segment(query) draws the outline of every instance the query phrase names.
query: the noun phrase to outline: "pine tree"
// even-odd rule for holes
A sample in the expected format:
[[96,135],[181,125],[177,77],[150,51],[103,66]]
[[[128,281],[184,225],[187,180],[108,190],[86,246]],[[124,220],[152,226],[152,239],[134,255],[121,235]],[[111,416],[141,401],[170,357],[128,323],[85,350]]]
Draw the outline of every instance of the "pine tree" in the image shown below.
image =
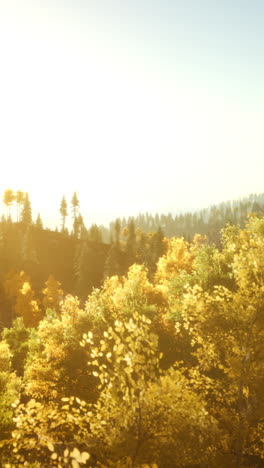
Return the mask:
[[73,222],[75,222],[78,213],[78,209],[80,205],[76,192],[74,192],[72,197],[71,202],[73,217]]
[[89,240],[93,241],[94,242],[102,242],[102,238],[100,230],[96,224],[93,224],[90,228],[88,232],[88,236]]
[[16,193],[15,198],[17,209],[17,222],[21,221],[21,208],[24,202],[24,193],[20,190],[19,189]]
[[121,227],[121,223],[119,218],[117,219],[116,220],[114,225],[115,239],[115,243],[116,247],[120,248],[120,239]]
[[133,264],[135,262],[136,254],[136,240],[135,225],[134,220],[132,217],[129,221],[128,228],[128,234],[127,238],[126,249],[128,257],[128,262],[129,266]]
[[39,229],[43,229],[43,225],[41,217],[39,213],[38,214],[38,215],[36,219],[35,226]]
[[65,225],[66,217],[68,216],[67,207],[67,203],[65,197],[64,195],[61,201],[60,208],[60,212],[62,219],[62,232],[65,232]]
[[32,224],[32,215],[31,204],[28,193],[25,193],[23,205],[22,216],[22,221],[23,223],[28,225]]
[[120,251],[118,247],[114,244],[112,244],[109,250],[108,255],[105,262],[104,271],[104,278],[111,277],[117,275],[121,275],[122,273],[120,258]]

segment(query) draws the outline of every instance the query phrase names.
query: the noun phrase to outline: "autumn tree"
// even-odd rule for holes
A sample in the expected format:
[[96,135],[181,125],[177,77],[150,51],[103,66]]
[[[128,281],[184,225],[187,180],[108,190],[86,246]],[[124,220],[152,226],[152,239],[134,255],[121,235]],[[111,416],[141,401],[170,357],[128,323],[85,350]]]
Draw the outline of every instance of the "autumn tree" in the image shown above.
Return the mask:
[[[202,246],[198,248],[198,262],[196,261],[197,253],[192,253],[192,273],[187,276],[168,265],[164,260],[159,262],[159,271],[160,279],[163,265],[165,275],[181,275],[182,289],[180,295],[172,288],[171,306],[179,336],[188,333],[197,364],[196,371],[193,362],[192,377],[194,382],[197,376],[197,388],[206,395],[211,415],[218,420],[221,428],[221,436],[219,442],[219,449],[214,462],[218,466],[225,464],[232,467],[250,466],[251,460],[263,460],[263,452],[260,448],[263,435],[264,401],[262,395],[264,368],[264,356],[261,349],[264,337],[263,309],[264,305],[264,220],[252,217],[244,230],[231,225],[225,229],[222,236],[223,248],[221,252],[214,249],[209,252]],[[181,255],[183,266],[190,255],[187,250],[185,255]],[[212,264],[208,263],[208,252],[215,259]],[[208,268],[212,275],[212,283],[207,279]],[[192,282],[198,272],[200,280]],[[200,251],[207,255],[200,256]]]
[[15,306],[17,298],[19,294],[19,291],[22,287],[25,282],[29,282],[30,280],[29,276],[23,271],[9,271],[9,272],[5,274],[3,284],[4,291],[8,302],[10,304],[11,310],[11,315],[13,320],[15,317]]
[[11,405],[18,399],[21,385],[21,381],[12,370],[11,364],[12,356],[8,344],[4,340],[0,342],[0,457],[1,455],[1,440],[8,439],[10,436],[10,431],[13,427],[13,417],[14,409]]
[[26,328],[22,317],[18,317],[12,322],[12,327],[4,329],[2,333],[2,337],[4,341],[8,344],[11,354],[11,358],[12,368],[19,376],[23,376],[25,364],[28,352],[28,346],[30,335],[30,329]]
[[79,345],[82,335],[86,329],[91,327],[91,320],[83,311],[80,307],[80,303],[78,299],[71,296],[67,296],[61,305],[61,309],[59,314],[49,311],[39,325],[29,344],[29,352],[26,365],[24,382],[26,393],[29,397],[38,399],[45,402],[50,401],[57,402],[61,397],[75,395],[81,398],[85,398],[92,401],[96,396],[95,380],[87,366],[87,357],[86,353]]
[[49,275],[48,279],[45,283],[46,287],[42,290],[43,298],[43,304],[44,310],[48,309],[49,308],[54,310],[58,312],[60,303],[62,300],[64,295],[64,291],[61,287],[61,283],[54,278],[53,275]]
[[[181,372],[172,369],[162,373],[159,367],[158,337],[152,333],[150,320],[135,311],[127,322],[117,321],[103,333],[103,337],[97,345],[93,332],[88,329],[81,342],[81,348],[87,351],[89,369],[98,386],[99,396],[93,403],[74,397],[63,397],[61,405],[46,406],[32,399],[28,404],[18,406],[16,414],[19,423],[13,433],[16,466],[22,467],[24,462],[42,462],[42,466],[66,467],[74,447],[75,453],[79,459],[78,464],[71,463],[76,467],[85,463],[84,458],[89,461],[88,466],[131,468],[156,466],[174,468],[208,461],[217,430],[214,419],[208,415],[203,399],[196,394],[187,378]],[[52,353],[57,353],[54,347]]]
[[11,218],[11,213],[10,209],[15,199],[15,195],[12,189],[8,188],[9,189],[6,189],[3,195],[3,203],[6,205],[8,214],[8,218],[12,219]]
[[36,300],[34,291],[33,291],[30,282],[24,282],[22,286],[18,291],[15,307],[15,311],[17,316],[21,316],[23,319],[26,327],[35,327],[39,323],[42,314],[37,300]]

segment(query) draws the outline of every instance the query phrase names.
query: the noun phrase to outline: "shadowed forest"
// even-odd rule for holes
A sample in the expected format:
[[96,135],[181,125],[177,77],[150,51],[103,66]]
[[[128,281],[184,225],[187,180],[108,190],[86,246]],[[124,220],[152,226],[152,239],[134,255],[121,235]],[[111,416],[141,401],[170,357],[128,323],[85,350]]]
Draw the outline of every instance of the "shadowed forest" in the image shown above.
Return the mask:
[[135,217],[115,219],[108,228],[96,225],[86,228],[81,214],[79,198],[75,192],[69,204],[63,196],[58,212],[60,230],[44,229],[40,213],[33,221],[29,194],[7,189],[2,197],[6,212],[0,223],[0,459],[3,467],[58,468],[72,467],[115,468],[259,468],[264,466],[264,200],[264,195],[252,195],[242,200],[223,203],[198,212],[178,215],[141,214]]

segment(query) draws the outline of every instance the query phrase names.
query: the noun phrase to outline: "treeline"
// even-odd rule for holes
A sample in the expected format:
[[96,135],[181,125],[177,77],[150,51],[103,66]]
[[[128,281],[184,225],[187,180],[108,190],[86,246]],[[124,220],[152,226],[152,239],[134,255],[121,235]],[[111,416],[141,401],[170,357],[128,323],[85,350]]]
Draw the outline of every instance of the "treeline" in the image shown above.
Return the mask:
[[[9,189],[4,192],[3,200],[7,208],[7,212],[0,222],[0,328],[10,325],[19,307],[17,303],[28,297],[29,303],[25,300],[25,309],[24,313],[29,323],[35,323],[34,313],[38,318],[44,316],[42,292],[50,276],[59,283],[66,294],[77,295],[83,302],[94,288],[99,288],[106,277],[114,275],[124,275],[132,264],[136,262],[145,264],[148,268],[150,276],[154,274],[157,260],[165,252],[165,241],[162,231],[147,234],[135,230],[134,222],[130,222],[121,240],[121,228],[118,220],[115,224],[113,239],[111,245],[102,243],[99,229],[95,225],[87,230],[78,211],[79,203],[76,193],[72,199],[72,212],[73,228],[70,234],[65,227],[66,207],[63,203],[61,217],[61,232],[44,229],[39,213],[34,223],[32,219],[31,204],[28,194],[20,191],[16,193]],[[27,296],[23,288],[23,280],[30,286]],[[35,302],[35,311],[29,306],[33,297]]]
[[[264,193],[260,194],[252,194],[241,199],[224,202],[199,211],[190,212],[174,215],[172,213],[162,214],[141,213],[134,217],[120,217],[110,223],[109,227],[93,223],[88,229],[85,225],[80,209],[80,202],[77,194],[75,191],[69,203],[63,195],[58,211],[59,216],[60,232],[80,238],[96,242],[108,243],[112,244],[115,236],[115,226],[117,222],[120,226],[119,239],[125,244],[129,225],[133,224],[138,237],[141,231],[144,233],[152,233],[161,230],[166,238],[177,237],[183,237],[190,242],[196,233],[207,236],[210,242],[215,243],[219,245],[220,239],[220,231],[229,223],[244,227],[249,213],[264,214]],[[16,192],[8,188],[4,193],[2,198],[6,208],[6,215],[1,219],[17,221],[29,224],[35,224],[38,228],[43,228],[43,224],[40,212],[34,222],[32,219],[31,204],[28,193],[25,193],[20,190]],[[69,218],[71,221],[71,228],[67,227],[70,223]]]
[[[219,243],[220,239],[220,231],[227,223],[238,224],[244,228],[249,213],[264,214],[264,193],[260,194],[252,194],[239,200],[228,201],[217,205],[213,205],[206,209],[195,212],[189,212],[177,215],[167,214],[158,214],[153,215],[149,213],[140,214],[133,218],[126,218],[124,217],[119,220],[122,230],[133,220],[136,228],[138,228],[145,232],[150,232],[157,231],[160,227],[166,237],[183,237],[190,242],[197,233],[207,236],[211,242]],[[110,225],[110,235],[113,235],[114,227],[114,221]]]
[[[167,239],[164,253],[157,261],[155,272],[151,277],[145,265],[133,264],[125,275],[108,277],[98,289],[93,290],[84,304],[71,295],[66,295],[60,284],[50,277],[42,291],[43,314],[32,323],[24,313],[26,300],[36,312],[36,298],[31,295],[28,279],[20,274],[16,280],[21,283],[19,301],[14,297],[16,316],[11,327],[3,329],[0,344],[0,455],[2,466],[8,468],[82,468],[223,468],[262,468],[264,461],[263,443],[264,415],[263,387],[264,383],[264,218],[251,214],[245,228],[229,224],[221,234],[221,249],[209,243],[206,237],[197,234],[191,243],[181,238]],[[14,279],[10,276],[3,285],[11,294],[14,289]],[[120,225],[116,223],[114,245],[119,246]]]

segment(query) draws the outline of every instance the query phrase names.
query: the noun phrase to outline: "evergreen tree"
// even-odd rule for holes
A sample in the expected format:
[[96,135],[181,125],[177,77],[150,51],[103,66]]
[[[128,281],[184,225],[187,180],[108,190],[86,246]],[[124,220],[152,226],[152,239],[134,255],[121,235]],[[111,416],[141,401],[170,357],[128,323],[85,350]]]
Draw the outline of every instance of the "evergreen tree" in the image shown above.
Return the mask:
[[90,228],[88,232],[88,239],[94,242],[102,242],[102,238],[100,230],[96,224],[93,224]]
[[37,216],[35,224],[38,229],[43,229],[43,225],[41,217],[39,213],[38,212],[38,216]]
[[76,192],[74,192],[72,197],[71,202],[73,217],[73,223],[74,223],[77,217],[78,211],[78,209],[80,205]]
[[115,239],[115,243],[116,247],[120,248],[119,247],[120,245],[120,241],[121,225],[119,217],[118,220],[117,218],[114,225]]
[[64,195],[61,201],[60,208],[60,212],[62,219],[62,232],[65,232],[65,226],[66,218],[68,215],[67,208],[67,204],[65,196]]
[[82,239],[85,237],[86,233],[86,229],[84,224],[82,215],[80,213],[79,215],[75,217],[73,225],[73,231],[75,236]]
[[17,209],[17,222],[21,221],[21,207],[23,206],[24,200],[24,193],[20,190],[19,189],[16,193],[15,198]]
[[32,224],[32,215],[31,204],[28,193],[25,193],[23,204],[22,215],[22,221],[23,223],[28,225]]
[[128,256],[128,260],[129,266],[133,264],[135,260],[136,256],[136,238],[135,227],[135,223],[133,218],[132,217],[129,221],[128,228],[128,233],[127,238],[126,249]]
[[114,244],[112,244],[109,250],[108,256],[107,256],[104,269],[104,278],[111,277],[117,275],[119,275],[118,276],[122,274],[121,261],[120,251],[118,247]]
[[21,255],[22,259],[22,268],[24,268],[32,270],[33,275],[34,274],[34,270],[37,264],[39,264],[39,263],[36,246],[36,236],[34,235],[36,231],[35,231],[33,226],[27,226],[23,234],[22,241]]

